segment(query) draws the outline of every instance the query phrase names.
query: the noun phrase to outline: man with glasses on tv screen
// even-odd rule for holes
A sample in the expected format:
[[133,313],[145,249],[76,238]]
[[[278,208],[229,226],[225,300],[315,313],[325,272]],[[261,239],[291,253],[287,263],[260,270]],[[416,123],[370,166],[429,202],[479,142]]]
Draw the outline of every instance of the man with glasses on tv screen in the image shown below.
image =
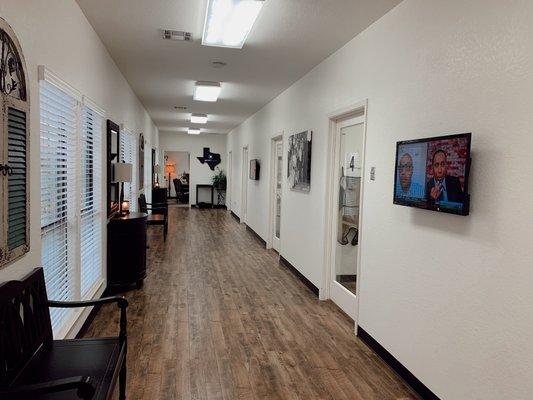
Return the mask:
[[407,152],[402,155],[399,161],[398,170],[398,177],[399,175],[398,183],[396,189],[396,195],[398,198],[409,199],[419,199],[424,197],[424,191],[423,186],[413,181],[412,176],[413,178],[414,165],[412,156]]
[[426,188],[426,192],[428,196],[428,202],[430,205],[439,204],[446,204],[451,205],[458,204],[462,204],[464,200],[464,193],[459,178],[447,174],[448,166],[447,155],[445,151],[441,149],[439,149],[434,152],[432,160],[432,166],[433,176],[427,183]]

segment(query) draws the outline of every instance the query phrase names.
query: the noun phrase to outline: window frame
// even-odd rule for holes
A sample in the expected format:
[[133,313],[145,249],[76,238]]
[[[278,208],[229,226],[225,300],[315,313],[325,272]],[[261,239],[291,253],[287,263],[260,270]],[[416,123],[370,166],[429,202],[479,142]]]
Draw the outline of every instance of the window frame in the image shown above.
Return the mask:
[[[106,189],[107,177],[105,172],[106,148],[106,112],[89,98],[83,95],[44,66],[39,66],[39,88],[43,81],[70,97],[75,104],[75,119],[73,135],[73,150],[75,159],[72,185],[67,187],[67,197],[72,196],[72,203],[68,203],[72,210],[67,211],[65,216],[68,233],[70,235],[66,250],[69,260],[66,265],[68,272],[67,282],[70,300],[91,300],[105,287],[107,262],[106,256],[107,234]],[[99,177],[93,177],[93,195],[98,187],[99,198],[94,206],[96,208],[99,221],[100,255],[101,260],[99,275],[94,283],[83,290],[82,283],[82,260],[82,219],[83,215],[82,200],[84,195],[83,184],[84,140],[86,135],[85,128],[85,108],[89,109],[93,114],[97,114],[100,120],[99,139],[99,154],[95,162],[99,163]],[[54,336],[60,338],[65,337],[75,324],[83,312],[82,309],[72,309],[60,317],[58,324],[54,327]],[[42,92],[39,96],[39,107],[43,106]],[[42,238],[42,229],[46,227],[40,226],[40,233]],[[41,258],[44,248],[41,242]],[[40,125],[40,138],[42,133]],[[47,273],[45,267],[45,279]]]

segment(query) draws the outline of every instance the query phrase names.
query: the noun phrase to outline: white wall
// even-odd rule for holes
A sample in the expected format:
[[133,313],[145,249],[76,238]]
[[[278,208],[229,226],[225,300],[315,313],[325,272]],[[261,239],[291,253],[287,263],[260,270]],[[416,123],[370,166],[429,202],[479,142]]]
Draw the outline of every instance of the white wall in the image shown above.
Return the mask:
[[[203,147],[209,147],[212,153],[219,153],[221,156],[221,162],[218,166],[219,169],[226,171],[226,162],[227,158],[226,147],[226,135],[218,134],[208,134],[192,135],[176,133],[161,132],[159,142],[161,151],[184,151],[190,153],[190,205],[196,204],[196,184],[212,184],[211,178],[217,170],[212,171],[207,164],[201,164],[197,157],[203,156]],[[216,203],[216,196],[214,200]]]
[[[228,135],[228,151],[233,150],[233,175],[240,178],[242,145],[250,145],[250,158],[261,158],[263,175],[257,186],[249,185],[248,224],[266,240],[268,221],[268,176],[270,157],[270,138],[283,131],[285,136],[308,129],[314,130],[311,193],[304,194],[284,189],[281,234],[281,253],[317,286],[321,286],[323,269],[328,111],[369,98],[366,167],[376,166],[376,182],[365,177],[359,324],[442,399],[530,399],[532,391],[533,333],[533,253],[531,242],[533,223],[533,188],[531,159],[533,115],[533,2],[482,0],[406,0],[321,64]],[[395,141],[460,132],[473,132],[471,188],[471,215],[466,218],[392,205]],[[239,214],[241,179],[233,179],[232,209]]]
[[6,20],[14,30],[19,40],[25,57],[29,82],[29,90],[31,106],[30,123],[31,156],[30,163],[30,224],[30,252],[20,260],[0,271],[0,281],[18,278],[41,264],[40,243],[40,138],[38,77],[38,65],[44,65],[65,81],[95,102],[106,111],[107,117],[120,124],[124,124],[137,134],[143,132],[147,142],[145,156],[145,188],[150,186],[150,148],[158,145],[158,133],[156,127],[120,72],[95,32],[74,0],[1,0],[0,5],[0,16]]

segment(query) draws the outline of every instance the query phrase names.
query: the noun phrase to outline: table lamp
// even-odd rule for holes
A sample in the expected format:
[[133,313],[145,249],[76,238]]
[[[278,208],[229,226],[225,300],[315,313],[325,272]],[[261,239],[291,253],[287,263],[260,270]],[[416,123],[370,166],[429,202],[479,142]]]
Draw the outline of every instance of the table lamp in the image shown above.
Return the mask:
[[124,183],[132,183],[132,164],[128,163],[119,162],[114,164],[114,178],[113,182],[121,184],[120,190],[119,203],[119,213],[122,217],[123,213],[124,191]]

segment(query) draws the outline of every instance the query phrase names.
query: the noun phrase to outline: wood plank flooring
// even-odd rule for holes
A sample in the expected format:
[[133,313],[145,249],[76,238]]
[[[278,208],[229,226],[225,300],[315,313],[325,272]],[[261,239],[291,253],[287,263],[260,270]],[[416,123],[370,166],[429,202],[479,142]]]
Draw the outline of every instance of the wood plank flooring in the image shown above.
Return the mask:
[[[217,399],[233,400],[242,399],[332,399],[336,400],[369,399],[413,399],[417,398],[387,366],[354,335],[352,322],[331,302],[321,302],[298,280],[278,263],[277,253],[264,249],[257,239],[224,210],[191,210],[177,207],[170,209],[169,236],[165,245],[159,227],[149,227],[148,274],[143,289],[124,293],[130,303],[128,310],[128,400]],[[118,333],[118,311],[110,304],[101,309],[85,336],[105,336]]]

